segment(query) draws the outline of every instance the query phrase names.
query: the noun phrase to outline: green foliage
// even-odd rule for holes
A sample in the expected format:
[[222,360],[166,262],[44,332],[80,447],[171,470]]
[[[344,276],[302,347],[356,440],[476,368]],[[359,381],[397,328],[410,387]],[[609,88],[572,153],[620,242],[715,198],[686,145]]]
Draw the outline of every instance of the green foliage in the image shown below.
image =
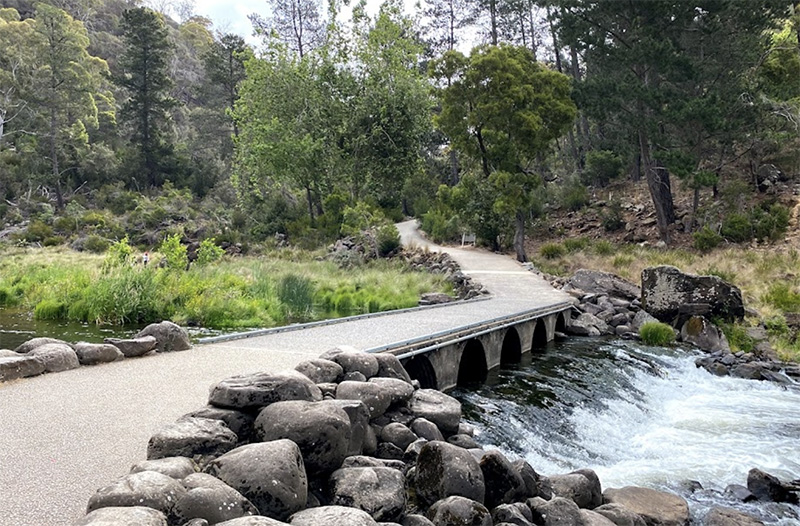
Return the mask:
[[617,250],[612,243],[606,240],[601,240],[594,243],[593,248],[594,253],[600,256],[606,256],[611,255]]
[[453,212],[449,213],[439,208],[435,208],[428,211],[422,216],[421,225],[422,230],[427,234],[430,239],[437,243],[457,240],[460,236],[459,217]]
[[790,332],[785,316],[778,314],[780,315],[769,316],[763,320],[764,325],[768,333],[772,337],[782,337],[787,336]]
[[599,187],[603,187],[621,174],[623,166],[621,158],[612,151],[602,150],[591,150],[586,155],[586,165],[582,175],[583,182],[586,184],[592,184]]
[[721,232],[722,237],[732,242],[739,243],[749,241],[753,236],[753,231],[751,221],[746,215],[739,213],[731,213],[724,218],[721,228]]
[[67,305],[61,302],[53,300],[43,300],[37,304],[34,309],[34,319],[43,320],[56,320],[63,319],[67,313]]
[[756,341],[747,334],[747,327],[741,324],[735,323],[728,323],[716,320],[715,324],[720,327],[726,338],[732,351],[735,352],[740,351],[747,352],[751,352],[755,349]]
[[731,271],[726,271],[718,268],[714,266],[712,266],[699,272],[702,275],[709,275],[718,277],[730,283],[734,283],[736,279],[736,273]]
[[198,249],[196,263],[200,265],[205,265],[216,261],[222,258],[225,253],[224,249],[217,245],[214,238],[207,238],[202,240]]
[[707,224],[692,234],[694,241],[694,247],[703,252],[709,252],[718,246],[724,240],[717,232],[712,230]]
[[625,225],[625,221],[623,216],[621,204],[617,201],[611,201],[601,215],[601,222],[605,231],[610,232],[621,230]]
[[165,238],[159,248],[159,252],[165,257],[167,269],[175,270],[185,270],[188,265],[187,247],[181,243],[181,235],[175,234]]
[[552,242],[550,243],[546,243],[541,246],[539,251],[541,256],[547,259],[556,259],[565,256],[567,252],[563,244]]
[[639,336],[644,344],[654,346],[665,346],[672,343],[675,339],[674,329],[670,325],[659,322],[646,322],[639,328]]
[[612,261],[612,265],[617,269],[628,268],[635,260],[634,256],[627,254],[619,254],[614,257]]
[[133,248],[131,247],[127,235],[120,240],[112,244],[107,250],[104,262],[104,268],[112,268],[130,265],[133,261]]
[[591,240],[586,237],[577,237],[573,238],[568,238],[563,241],[563,246],[565,250],[569,253],[577,252],[583,250],[588,249],[591,245]]
[[560,196],[560,205],[571,211],[576,211],[580,210],[589,204],[589,194],[587,189],[576,177],[565,182],[561,189]]
[[26,229],[23,235],[24,240],[32,243],[45,241],[44,239],[53,236],[53,229],[48,225],[40,221],[33,221]]
[[399,232],[394,224],[385,224],[378,227],[376,234],[376,240],[378,248],[378,252],[381,257],[384,257],[392,253],[401,246],[401,242]]
[[292,274],[288,274],[279,279],[277,285],[277,295],[282,305],[287,319],[295,321],[307,321],[312,316],[315,287],[312,281],[308,277]]
[[100,236],[96,235],[91,235],[86,238],[83,244],[83,250],[94,253],[102,253],[106,251],[110,246],[110,242],[106,239]]
[[721,235],[730,241],[739,243],[749,241],[754,238],[763,241],[774,241],[781,238],[786,231],[789,221],[789,212],[787,208],[777,203],[776,204],[753,207],[747,214],[733,212],[727,215],[722,222]]
[[779,309],[784,312],[800,312],[800,294],[795,289],[785,282],[778,281],[771,284],[766,292],[761,299],[765,303]]

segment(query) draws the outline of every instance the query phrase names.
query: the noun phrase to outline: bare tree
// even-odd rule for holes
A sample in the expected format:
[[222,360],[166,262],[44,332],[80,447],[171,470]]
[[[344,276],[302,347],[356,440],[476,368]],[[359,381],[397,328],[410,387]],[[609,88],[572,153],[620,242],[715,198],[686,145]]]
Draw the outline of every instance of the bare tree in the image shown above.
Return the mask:
[[325,36],[325,24],[320,15],[320,2],[316,0],[267,0],[272,12],[268,18],[255,13],[248,16],[256,32],[266,36],[275,35],[302,58],[306,53],[323,44]]

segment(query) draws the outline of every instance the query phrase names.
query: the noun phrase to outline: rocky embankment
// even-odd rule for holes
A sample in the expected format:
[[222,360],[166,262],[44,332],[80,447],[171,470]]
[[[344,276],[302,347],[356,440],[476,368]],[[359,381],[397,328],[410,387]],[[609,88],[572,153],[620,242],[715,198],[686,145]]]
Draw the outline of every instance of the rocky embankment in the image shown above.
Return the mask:
[[[89,501],[86,516],[77,522],[78,526],[119,525],[160,526],[334,526],[427,526],[530,526],[682,526],[690,524],[688,504],[681,496],[639,487],[602,489],[598,476],[590,469],[543,477],[525,460],[512,460],[497,451],[478,447],[470,427],[461,421],[461,403],[440,391],[419,388],[392,354],[365,354],[341,347],[286,372],[253,374],[226,379],[211,388],[208,403],[155,433],[147,445],[147,459],[133,466],[129,474],[99,489]],[[758,520],[731,509],[718,508],[706,517],[706,525],[761,524]],[[797,497],[791,486],[769,479],[768,490],[750,489],[755,496],[773,500]]]
[[748,335],[755,343],[753,352],[732,352],[725,336],[710,320],[742,321],[746,311],[740,289],[715,276],[697,276],[686,274],[671,266],[650,267],[643,271],[641,287],[612,274],[598,271],[579,270],[569,279],[551,279],[552,284],[578,299],[576,308],[579,312],[567,329],[570,334],[584,336],[614,335],[629,339],[638,339],[641,326],[646,322],[659,321],[673,326],[677,340],[707,352],[695,363],[715,375],[772,381],[787,384],[800,380],[800,367],[796,364],[781,362],[769,344],[766,329],[761,325],[747,329]]
[[165,321],[160,323],[149,325],[130,339],[107,338],[103,344],[96,344],[83,342],[71,343],[51,338],[34,338],[22,344],[12,351],[0,349],[0,382],[35,376],[45,373],[54,373],[73,369],[83,366],[96,365],[156,353],[190,350],[192,346],[185,330],[171,322]]

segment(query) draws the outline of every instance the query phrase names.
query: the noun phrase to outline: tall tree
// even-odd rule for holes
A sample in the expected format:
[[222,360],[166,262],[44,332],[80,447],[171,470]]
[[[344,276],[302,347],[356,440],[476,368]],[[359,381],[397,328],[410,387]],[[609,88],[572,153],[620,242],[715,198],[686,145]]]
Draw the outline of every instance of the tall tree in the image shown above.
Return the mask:
[[492,182],[496,190],[494,207],[513,217],[515,226],[514,247],[518,261],[525,261],[524,236],[526,218],[539,177],[531,169],[531,161],[546,151],[552,141],[565,133],[575,119],[576,109],[571,97],[570,80],[565,75],[551,71],[538,64],[529,49],[507,45],[476,47],[468,58],[457,52],[450,52],[432,66],[434,75],[456,79],[441,91],[442,112],[435,120],[438,127],[449,136],[455,147],[479,161],[483,175]]
[[126,91],[128,98],[122,107],[121,116],[131,127],[131,140],[137,152],[136,164],[145,175],[149,186],[158,186],[162,184],[174,161],[174,150],[169,138],[170,111],[177,103],[168,93],[173,84],[167,73],[171,48],[168,39],[168,32],[162,15],[147,8],[142,7],[125,10],[121,23],[125,45],[125,51],[119,60],[120,73],[113,80]]
[[[235,104],[238,97],[239,88],[246,75],[244,62],[250,58],[252,53],[242,37],[228,33],[220,36],[211,46],[203,58],[205,65],[206,72],[212,85],[217,87],[222,93],[227,107],[231,115],[235,108]],[[234,119],[232,123],[234,136],[238,138],[239,130]]]
[[274,32],[281,41],[302,58],[309,52],[323,44],[325,37],[325,24],[320,15],[320,0],[268,0],[272,15],[266,18],[253,13],[249,17],[256,31],[269,38]]

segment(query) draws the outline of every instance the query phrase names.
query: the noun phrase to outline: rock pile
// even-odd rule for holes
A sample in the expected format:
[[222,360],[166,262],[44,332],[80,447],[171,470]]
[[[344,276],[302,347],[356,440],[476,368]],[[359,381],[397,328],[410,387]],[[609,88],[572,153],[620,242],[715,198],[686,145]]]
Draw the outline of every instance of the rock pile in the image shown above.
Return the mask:
[[83,342],[71,343],[51,338],[34,338],[20,345],[14,350],[0,350],[0,382],[35,376],[44,373],[66,371],[84,365],[94,365],[116,361],[126,358],[142,356],[152,352],[167,352],[188,350],[192,347],[186,330],[171,322],[165,321],[160,323],[149,325],[131,339],[107,338],[103,344],[96,344]]
[[483,285],[476,282],[469,276],[463,274],[458,263],[448,254],[443,252],[427,252],[419,249],[413,250],[406,249],[399,255],[415,270],[422,270],[436,274],[442,274],[452,284],[458,299],[471,299],[490,293]]
[[333,526],[433,526],[534,526],[689,525],[689,511],[685,500],[675,495],[636,487],[602,490],[598,476],[589,469],[545,478],[524,460],[511,461],[499,451],[479,448],[472,436],[473,430],[461,420],[460,402],[442,392],[418,387],[394,355],[362,353],[339,347],[286,372],[253,374],[226,379],[211,388],[208,406],[188,414],[154,434],[148,443],[148,460],[136,464],[128,475],[96,491],[78,525],[139,524],[150,526]]

